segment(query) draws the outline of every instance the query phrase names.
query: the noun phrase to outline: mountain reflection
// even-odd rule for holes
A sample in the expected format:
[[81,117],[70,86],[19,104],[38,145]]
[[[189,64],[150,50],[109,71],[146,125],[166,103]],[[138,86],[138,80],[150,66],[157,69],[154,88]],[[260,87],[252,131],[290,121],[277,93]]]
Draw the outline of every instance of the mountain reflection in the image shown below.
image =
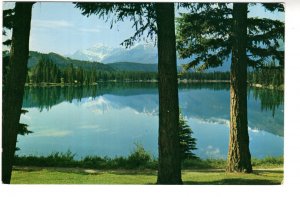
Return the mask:
[[[24,108],[37,108],[41,111],[45,110],[49,110],[54,106],[64,102],[76,103],[83,104],[101,99],[97,104],[100,105],[103,99],[109,101],[109,107],[114,108],[123,108],[128,107],[140,113],[158,116],[158,91],[156,83],[102,83],[96,86],[61,86],[51,87],[26,87],[24,96],[23,105]],[[229,92],[229,84],[219,83],[195,83],[191,84],[179,84],[179,96],[180,106],[184,114],[188,118],[193,118],[208,122],[215,122],[219,124],[226,124],[225,120],[229,120],[230,112],[229,105],[230,101]],[[248,88],[248,119],[249,127],[253,129],[263,130],[283,137],[283,105],[284,95],[283,91],[257,88]]]

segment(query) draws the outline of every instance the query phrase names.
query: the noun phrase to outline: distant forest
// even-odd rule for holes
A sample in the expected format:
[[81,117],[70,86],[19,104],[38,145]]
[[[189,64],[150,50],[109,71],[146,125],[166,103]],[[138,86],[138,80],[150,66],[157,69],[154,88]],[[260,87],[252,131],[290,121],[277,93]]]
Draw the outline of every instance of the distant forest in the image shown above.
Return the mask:
[[[27,83],[35,84],[44,83],[59,83],[78,84],[82,84],[87,85],[103,81],[129,81],[127,82],[136,81],[155,81],[159,78],[157,72],[129,71],[124,71],[120,70],[114,71],[108,71],[100,70],[95,67],[88,68],[76,67],[71,64],[66,67],[58,67],[52,60],[46,59],[41,59],[35,66],[31,67],[28,71],[27,79]],[[279,86],[284,84],[284,73],[283,69],[279,69],[274,66],[270,65],[264,68],[259,68],[248,72],[248,82],[254,84],[268,85]],[[180,80],[204,81],[211,80],[230,80],[230,72],[182,72],[177,75]]]

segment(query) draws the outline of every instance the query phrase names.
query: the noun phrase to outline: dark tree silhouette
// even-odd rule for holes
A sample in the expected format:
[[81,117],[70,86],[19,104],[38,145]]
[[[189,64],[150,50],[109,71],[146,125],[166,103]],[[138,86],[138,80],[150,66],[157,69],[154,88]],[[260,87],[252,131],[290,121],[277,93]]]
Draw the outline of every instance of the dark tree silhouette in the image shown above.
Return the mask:
[[247,37],[247,3],[233,3],[233,12],[232,53],[231,73],[230,78],[230,134],[228,154],[227,162],[227,166],[226,170],[230,172],[238,171],[239,172],[252,172],[251,157],[249,146],[249,141],[247,115],[247,59],[246,55]]
[[193,159],[198,158],[192,151],[197,149],[196,144],[196,138],[192,137],[193,132],[191,128],[189,126],[182,113],[180,111],[179,120],[179,136],[181,155],[181,159],[182,161],[186,159]]
[[157,3],[155,6],[157,14],[157,20],[158,52],[158,62],[159,84],[159,159],[157,184],[178,184],[182,183],[181,176],[181,159],[179,143],[179,109],[177,76],[176,53],[174,11],[174,3]]
[[[186,58],[193,57],[193,60],[183,66],[187,69],[195,68],[199,71],[209,68],[221,66],[224,62],[226,60],[231,58],[233,41],[232,37],[233,33],[233,10],[228,3],[198,3],[196,4],[188,4],[187,8],[191,9],[191,13],[182,13],[178,19],[177,17],[177,49],[181,58]],[[272,61],[276,63],[276,67],[281,68],[284,66],[284,49],[280,46],[280,42],[283,41],[284,35],[284,23],[278,20],[274,20],[266,18],[252,17],[248,17],[246,21],[247,25],[247,35],[244,37],[247,38],[246,48],[247,54],[247,65],[256,68],[262,68]],[[283,5],[276,3],[261,4],[269,11],[283,11]],[[252,6],[257,4],[247,4],[247,7]]]
[[159,91],[159,160],[157,184],[182,184],[181,175],[181,163],[179,143],[179,131],[178,133],[179,119],[178,88],[177,79],[176,52],[175,34],[174,7],[174,3],[87,3],[76,3],[76,6],[82,10],[82,14],[87,16],[94,14],[105,18],[111,15],[112,19],[112,26],[115,21],[123,20],[126,17],[133,21],[133,26],[136,30],[135,34],[130,38],[124,41],[123,43],[126,47],[130,46],[142,36],[147,30],[147,37],[154,38],[157,34],[158,48],[158,69]]
[[29,51],[29,41],[31,17],[31,12],[33,3],[25,2],[16,2],[14,13],[12,28],[13,30],[9,64],[8,69],[5,80],[6,80],[3,87],[3,113],[2,119],[3,121],[2,128],[2,179],[3,183],[8,184],[10,183],[13,161],[15,151],[16,147],[17,135],[19,127],[19,121],[20,117],[25,84],[27,73],[27,63]]
[[[231,99],[230,107],[231,111],[230,126],[230,141],[229,146],[227,171],[252,172],[251,157],[249,149],[249,142],[247,120],[247,66],[260,67],[264,67],[268,61],[274,60],[278,63],[277,67],[283,67],[283,58],[284,52],[280,48],[279,42],[284,38],[284,25],[281,21],[262,18],[247,18],[248,4],[233,4],[233,9],[226,3],[214,3],[212,4],[194,4],[186,6],[191,9],[191,13],[187,14],[182,14],[178,21],[178,39],[177,39],[179,55],[184,58],[195,56],[194,60],[183,66],[187,69],[197,67],[199,71],[212,67],[222,66],[225,60],[231,57],[231,74],[230,78],[231,84],[230,93]],[[262,4],[268,11],[283,11],[283,5],[276,3],[274,4]]]

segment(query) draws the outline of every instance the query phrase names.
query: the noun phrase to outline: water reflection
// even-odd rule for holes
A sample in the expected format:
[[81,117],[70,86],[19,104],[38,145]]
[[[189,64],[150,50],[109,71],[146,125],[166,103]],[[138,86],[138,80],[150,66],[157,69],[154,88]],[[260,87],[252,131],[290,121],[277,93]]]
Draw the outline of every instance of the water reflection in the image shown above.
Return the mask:
[[270,89],[263,89],[253,88],[253,98],[255,98],[255,100],[259,100],[261,104],[261,110],[264,111],[271,111],[274,118],[276,110],[283,104],[284,100],[284,92],[282,91],[278,91]]
[[[119,106],[130,107],[140,113],[148,113],[157,114],[158,108],[158,95],[157,84],[153,83],[103,83],[97,86],[75,86],[53,87],[26,87],[23,106],[25,108],[37,107],[40,111],[49,110],[54,106],[65,101],[71,102],[80,102],[89,98],[94,98],[105,95],[109,95],[122,96],[122,98],[116,97],[108,97],[114,105],[114,107]],[[179,91],[180,106],[186,116],[201,119],[207,121],[214,121],[218,123],[224,123],[224,120],[229,120],[230,109],[229,108],[229,84],[219,83],[204,83],[196,84],[179,84]],[[248,93],[248,117],[249,127],[256,129],[258,128],[283,137],[283,101],[284,95],[283,91],[257,88],[249,88]],[[141,97],[133,97],[138,95]]]
[[[87,155],[104,155],[112,156],[129,154],[136,142],[140,143],[153,154],[157,156],[158,104],[158,97],[157,84],[151,83],[104,83],[97,86],[59,87],[26,87],[23,107],[30,111],[22,119],[34,133],[26,137],[19,136],[18,145],[21,149],[20,154],[49,154],[54,151],[65,151],[69,149],[79,157]],[[225,158],[227,153],[229,126],[229,84],[209,83],[210,84],[179,84],[179,99],[182,110],[194,132],[194,136],[197,140],[198,149],[195,153],[202,158],[209,157]],[[283,155],[283,128],[283,91],[248,88],[248,116],[251,153],[256,157]]]

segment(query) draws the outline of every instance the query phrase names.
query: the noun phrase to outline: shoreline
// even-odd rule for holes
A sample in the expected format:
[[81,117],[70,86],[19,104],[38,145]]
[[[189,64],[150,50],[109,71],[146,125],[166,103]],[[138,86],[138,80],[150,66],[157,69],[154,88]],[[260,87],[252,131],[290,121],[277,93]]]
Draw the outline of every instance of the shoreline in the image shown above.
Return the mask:
[[[93,86],[98,85],[104,83],[158,83],[158,80],[147,80],[127,81],[123,81],[112,80],[108,81],[103,81],[95,82],[91,84],[71,83],[49,83],[45,82],[39,83],[25,83],[25,87],[53,87],[76,86]],[[184,79],[182,80],[178,80],[178,84],[186,84],[205,83],[223,83],[230,84],[230,80],[190,80]],[[281,86],[276,87],[272,85],[266,85],[250,83],[248,81],[248,86],[256,88],[262,88],[267,89],[284,91],[284,85],[279,85]]]
[[257,88],[263,88],[267,89],[276,90],[284,91],[284,85],[279,85],[281,86],[276,87],[272,85],[268,85],[268,86],[260,84],[255,84],[249,83],[249,86]]

